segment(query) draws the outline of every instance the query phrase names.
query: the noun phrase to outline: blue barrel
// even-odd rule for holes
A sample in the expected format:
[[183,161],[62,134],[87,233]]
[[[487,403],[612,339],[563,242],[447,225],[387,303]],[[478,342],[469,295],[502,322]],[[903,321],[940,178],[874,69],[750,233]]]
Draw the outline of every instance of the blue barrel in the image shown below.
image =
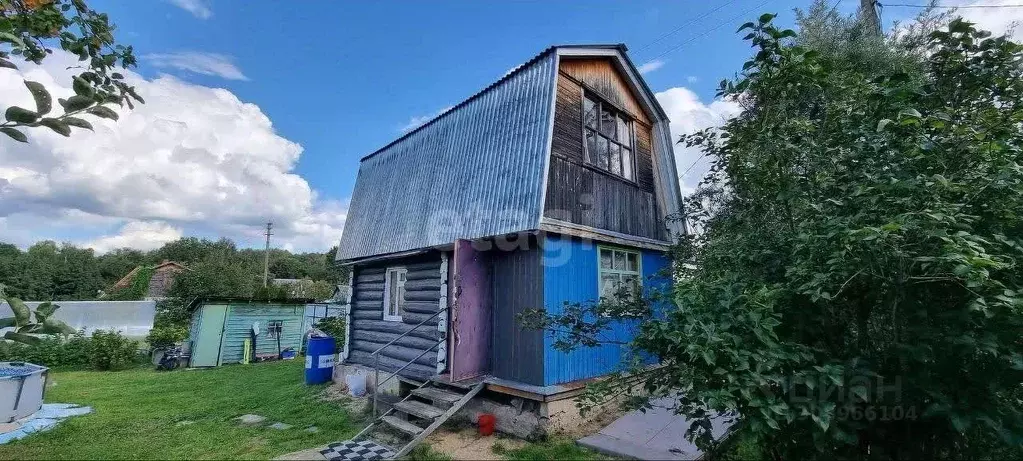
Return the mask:
[[327,383],[331,381],[333,373],[335,358],[335,339],[332,337],[311,337],[308,341],[307,351],[305,360],[305,380],[306,384],[310,385]]

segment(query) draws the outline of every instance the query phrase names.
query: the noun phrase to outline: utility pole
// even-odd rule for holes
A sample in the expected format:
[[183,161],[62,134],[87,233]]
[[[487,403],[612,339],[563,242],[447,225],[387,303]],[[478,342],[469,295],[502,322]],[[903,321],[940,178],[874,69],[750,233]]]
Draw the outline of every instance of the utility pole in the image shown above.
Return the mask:
[[264,287],[268,287],[268,265],[269,261],[270,241],[270,236],[274,234],[271,232],[273,223],[269,221],[266,225],[266,229],[265,234],[266,238],[266,242],[264,258],[264,266],[263,283]]
[[880,19],[877,9],[878,5],[877,0],[860,0],[860,16],[870,33],[880,37],[882,31]]

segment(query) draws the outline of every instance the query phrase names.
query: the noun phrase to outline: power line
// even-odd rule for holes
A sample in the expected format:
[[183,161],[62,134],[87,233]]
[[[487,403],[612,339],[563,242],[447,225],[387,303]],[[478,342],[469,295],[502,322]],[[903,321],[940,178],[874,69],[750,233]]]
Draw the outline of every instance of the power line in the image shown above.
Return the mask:
[[685,177],[686,174],[695,167],[698,162],[708,154],[705,152],[693,162],[679,177]]
[[637,53],[644,50],[681,30],[686,27],[710,15],[735,2],[737,0],[728,0],[728,1],[713,9],[691,20],[686,22],[672,30],[662,35],[656,39],[636,49],[635,52]]
[[879,5],[885,7],[900,7],[919,8],[924,9],[929,8],[952,9],[963,9],[986,8],[1023,8],[1023,4],[1013,4],[991,5],[961,5],[957,6],[951,5],[932,5],[910,4],[879,3]]
[[662,53],[647,60],[648,61],[655,60],[675,51],[688,44],[726,25],[735,21],[753,11],[763,6],[769,2],[769,0],[764,0],[755,6],[744,11],[734,17],[720,23],[716,26],[686,40]]

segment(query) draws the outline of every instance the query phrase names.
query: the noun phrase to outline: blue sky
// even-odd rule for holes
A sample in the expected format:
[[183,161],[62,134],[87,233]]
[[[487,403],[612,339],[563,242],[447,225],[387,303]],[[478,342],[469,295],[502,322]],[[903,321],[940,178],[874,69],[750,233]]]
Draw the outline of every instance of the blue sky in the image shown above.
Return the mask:
[[[634,62],[651,70],[644,75],[671,117],[673,134],[716,124],[735,111],[733,103],[713,100],[716,83],[737,71],[750,52],[735,31],[738,25],[765,12],[779,13],[778,23],[792,25],[795,7],[809,7],[810,0],[774,0],[527,2],[402,2],[155,0],[140,1],[92,0],[93,8],[109,13],[121,42],[133,45],[140,64],[131,75],[150,104],[122,115],[120,123],[103,123],[96,133],[77,133],[67,140],[41,129],[28,147],[0,139],[0,213],[0,240],[26,246],[42,238],[68,241],[105,251],[122,245],[149,249],[183,235],[233,238],[242,246],[260,246],[260,222],[272,219],[279,227],[276,245],[299,250],[324,251],[339,238],[360,158],[389,142],[411,126],[468,97],[552,44],[625,43]],[[70,91],[69,58],[57,53],[40,67],[23,66],[20,74],[0,69],[0,89],[32,104],[18,77],[39,80],[57,93]],[[701,165],[683,178],[684,191],[699,179]],[[676,151],[681,170],[699,155]],[[852,14],[857,0],[837,1],[840,11]],[[909,12],[885,11],[885,22]]]

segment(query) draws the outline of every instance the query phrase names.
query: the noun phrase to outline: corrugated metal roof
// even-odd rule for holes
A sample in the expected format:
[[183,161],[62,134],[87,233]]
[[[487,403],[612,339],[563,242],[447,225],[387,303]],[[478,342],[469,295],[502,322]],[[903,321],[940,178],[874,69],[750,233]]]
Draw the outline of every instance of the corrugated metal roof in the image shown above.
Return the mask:
[[551,48],[451,110],[364,158],[361,163],[337,258],[343,260],[448,244],[459,238],[477,238],[537,228],[539,219],[557,63],[557,56]]

